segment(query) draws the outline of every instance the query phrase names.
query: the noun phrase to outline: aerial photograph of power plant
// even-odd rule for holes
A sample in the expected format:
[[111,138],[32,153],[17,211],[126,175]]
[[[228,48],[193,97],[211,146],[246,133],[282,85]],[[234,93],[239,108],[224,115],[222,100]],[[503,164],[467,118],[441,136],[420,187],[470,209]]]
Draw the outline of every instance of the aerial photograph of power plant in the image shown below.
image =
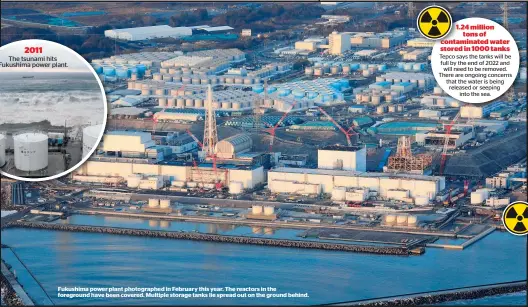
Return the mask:
[[[17,72],[6,75],[0,65],[1,305],[40,305],[366,305],[375,306],[450,305],[526,305],[528,208],[527,199],[526,30],[527,2],[123,2],[9,2],[2,2],[0,64],[10,43],[39,48],[39,39],[66,45],[85,59],[104,88],[106,108],[98,82],[63,74]],[[431,54],[443,31],[460,31],[458,21],[474,18],[491,21],[509,32],[519,50],[508,50],[520,63],[514,83],[499,97],[483,104],[455,100],[435,77]],[[501,77],[496,71],[489,74],[489,82]],[[436,15],[427,10],[430,5],[442,12]],[[427,32],[420,26],[429,23]]]
[[[44,178],[63,173],[80,162],[85,151],[85,155],[96,146],[96,142],[103,132],[106,118],[105,106],[106,102],[99,82],[83,59],[72,57],[72,51],[54,43],[46,46],[43,55],[34,57],[35,62],[14,60],[17,51],[23,49],[24,44],[15,43],[3,47],[0,51],[0,61],[3,65],[0,74],[0,104],[2,111],[0,115],[0,167],[3,174],[23,178]],[[87,128],[94,130],[93,137],[82,142],[82,132]],[[56,59],[53,63],[44,62],[51,58]],[[22,64],[31,64],[31,67],[18,67]],[[97,125],[98,129],[90,128]]]

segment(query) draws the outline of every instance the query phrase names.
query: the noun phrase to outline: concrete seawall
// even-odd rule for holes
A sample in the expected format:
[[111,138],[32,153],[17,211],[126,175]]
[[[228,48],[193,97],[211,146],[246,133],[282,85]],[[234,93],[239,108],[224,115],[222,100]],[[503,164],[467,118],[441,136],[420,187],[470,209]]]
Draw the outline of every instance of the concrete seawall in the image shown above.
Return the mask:
[[79,232],[102,233],[119,235],[138,236],[145,236],[159,238],[175,239],[223,243],[244,244],[267,246],[297,248],[331,250],[352,252],[408,256],[410,251],[405,247],[397,247],[373,246],[309,241],[262,238],[239,236],[232,236],[186,232],[174,232],[124,228],[62,224],[61,224],[15,221],[5,225],[5,228],[17,227],[28,228],[34,228],[61,231]]
[[331,306],[404,306],[431,305],[453,301],[475,299],[485,297],[526,291],[526,281],[514,281],[516,282],[499,283],[497,284],[462,288],[413,294],[402,296],[397,296],[375,299],[331,304]]

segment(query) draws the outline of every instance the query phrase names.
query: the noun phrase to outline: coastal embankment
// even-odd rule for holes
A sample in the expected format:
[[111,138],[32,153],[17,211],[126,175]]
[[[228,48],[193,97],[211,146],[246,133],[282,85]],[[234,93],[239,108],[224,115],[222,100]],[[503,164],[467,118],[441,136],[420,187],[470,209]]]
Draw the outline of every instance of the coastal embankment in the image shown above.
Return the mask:
[[117,235],[140,236],[173,239],[214,242],[219,243],[245,244],[266,246],[296,248],[315,249],[365,253],[408,256],[410,252],[406,247],[385,246],[360,245],[312,241],[304,240],[294,240],[263,238],[242,236],[237,236],[210,234],[191,232],[184,232],[162,231],[141,229],[125,228],[62,224],[19,221],[14,221],[6,224],[4,228],[18,227],[25,228],[33,228],[58,231],[79,232],[100,233]]

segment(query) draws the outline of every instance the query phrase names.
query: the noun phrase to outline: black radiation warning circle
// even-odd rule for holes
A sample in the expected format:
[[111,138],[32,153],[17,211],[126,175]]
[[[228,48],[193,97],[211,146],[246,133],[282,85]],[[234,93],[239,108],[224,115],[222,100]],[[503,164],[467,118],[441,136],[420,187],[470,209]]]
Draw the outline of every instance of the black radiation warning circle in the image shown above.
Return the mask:
[[528,232],[528,203],[519,201],[510,204],[505,210],[503,214],[503,223],[506,229],[511,233],[515,235],[526,235]]
[[447,10],[442,7],[438,6],[429,6],[422,10],[418,16],[417,23],[418,28],[422,35],[430,39],[439,39],[447,35],[451,29],[452,25],[452,20],[451,16]]

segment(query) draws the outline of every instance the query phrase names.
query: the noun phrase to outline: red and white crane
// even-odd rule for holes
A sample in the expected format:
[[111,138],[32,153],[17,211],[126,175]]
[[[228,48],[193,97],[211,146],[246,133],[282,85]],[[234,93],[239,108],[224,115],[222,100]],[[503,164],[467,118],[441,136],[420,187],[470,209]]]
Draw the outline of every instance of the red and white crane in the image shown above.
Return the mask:
[[[217,174],[218,174],[217,166],[216,159],[217,161],[216,153],[211,154],[207,155],[207,157],[211,158],[213,162],[213,168],[215,176],[215,178],[218,178]],[[186,129],[187,134],[189,134],[197,143],[202,150],[204,149],[204,146],[202,142],[188,129]],[[203,177],[200,172],[197,164],[195,160],[193,158],[193,165],[199,172],[200,177],[204,178]],[[222,188],[222,183],[217,181],[216,186],[217,190]],[[227,183],[227,174],[228,170],[226,168],[225,170],[225,183]]]
[[329,115],[325,110],[320,107],[318,107],[321,112],[344,134],[347,140],[347,145],[352,147],[351,136],[357,135],[357,134],[353,129],[353,124],[347,131]]
[[289,113],[293,110],[297,102],[298,101],[294,101],[290,108],[285,112],[276,124],[272,127],[268,129],[268,130],[271,135],[271,137],[269,147],[269,152],[272,152],[274,141],[276,129],[280,126]]
[[455,116],[450,124],[446,124],[445,127],[445,131],[446,131],[445,135],[445,139],[444,141],[442,155],[441,153],[440,169],[439,171],[440,175],[443,175],[445,167],[445,164],[447,159],[450,136],[452,128],[453,127],[460,116],[460,112],[458,112],[456,116]]

